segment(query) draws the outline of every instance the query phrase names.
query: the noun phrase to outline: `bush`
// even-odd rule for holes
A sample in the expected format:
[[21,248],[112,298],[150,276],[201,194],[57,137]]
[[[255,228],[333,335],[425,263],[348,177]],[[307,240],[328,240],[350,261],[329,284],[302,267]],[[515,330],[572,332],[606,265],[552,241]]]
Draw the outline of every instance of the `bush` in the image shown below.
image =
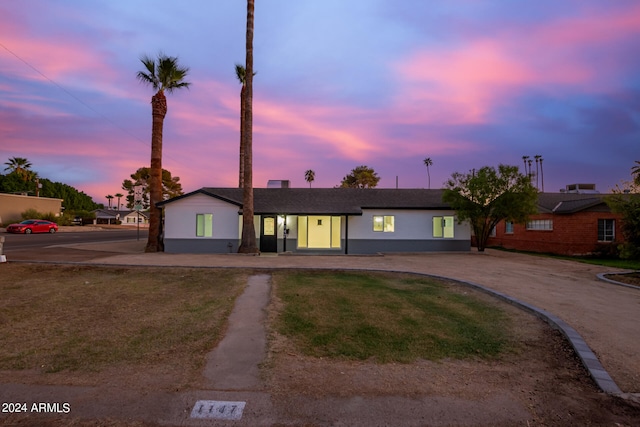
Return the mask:
[[620,258],[626,260],[640,260],[640,248],[629,242],[625,242],[618,246]]
[[609,243],[598,243],[593,253],[593,257],[603,259],[618,259],[620,256],[620,251],[619,249],[621,245],[615,242]]
[[46,213],[42,213],[34,209],[29,209],[24,212],[20,213],[23,220],[30,219],[39,219],[46,220],[54,222],[58,222],[59,218],[52,212]]

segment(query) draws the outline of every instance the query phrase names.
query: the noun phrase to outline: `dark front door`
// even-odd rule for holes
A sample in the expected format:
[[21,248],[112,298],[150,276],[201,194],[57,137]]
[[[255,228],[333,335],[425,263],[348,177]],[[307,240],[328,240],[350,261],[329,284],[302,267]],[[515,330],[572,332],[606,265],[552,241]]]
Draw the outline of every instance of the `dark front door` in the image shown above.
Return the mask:
[[261,222],[260,241],[260,252],[277,252],[277,219],[276,215],[267,215],[262,217]]

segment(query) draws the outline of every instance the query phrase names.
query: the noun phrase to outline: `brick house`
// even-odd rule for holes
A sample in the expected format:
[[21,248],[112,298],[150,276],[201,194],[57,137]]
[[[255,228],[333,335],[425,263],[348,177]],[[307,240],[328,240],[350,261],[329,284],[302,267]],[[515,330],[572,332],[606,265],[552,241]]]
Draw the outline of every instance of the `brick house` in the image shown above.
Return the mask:
[[487,246],[495,246],[510,249],[559,254],[564,255],[585,255],[597,252],[613,242],[621,242],[623,239],[620,227],[620,215],[612,213],[604,200],[605,195],[595,193],[583,194],[565,192],[563,193],[538,193],[538,209],[539,213],[531,216],[526,224],[518,224],[502,221],[497,225],[492,236],[487,242]]

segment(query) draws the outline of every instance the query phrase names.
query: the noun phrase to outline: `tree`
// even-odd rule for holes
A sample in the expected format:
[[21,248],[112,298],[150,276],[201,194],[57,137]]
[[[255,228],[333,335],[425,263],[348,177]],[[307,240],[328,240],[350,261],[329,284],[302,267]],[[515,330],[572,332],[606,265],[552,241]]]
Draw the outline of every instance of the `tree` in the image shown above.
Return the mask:
[[423,162],[427,169],[428,179],[428,187],[430,190],[430,174],[429,167],[433,165],[433,162],[431,158],[425,158],[423,161]]
[[[130,175],[130,179],[125,179],[122,185],[122,189],[127,191],[127,208],[134,209],[134,187],[140,184],[143,188],[142,204],[144,209],[150,208],[149,196],[150,168],[144,167],[138,169],[135,173]],[[184,194],[179,177],[173,177],[170,171],[162,168],[162,200],[166,200]]]
[[305,181],[309,183],[309,187],[311,188],[311,184],[315,179],[315,172],[312,170],[310,169],[305,172]]
[[[246,68],[240,64],[235,64],[236,77],[241,84],[240,101],[240,144],[239,167],[239,188],[243,188],[244,184],[245,154],[246,149],[244,145],[245,136],[244,136],[246,108],[245,104],[246,96]],[[253,76],[257,75],[254,71]]]
[[167,112],[167,105],[165,91],[171,94],[174,90],[189,87],[190,83],[185,81],[189,68],[179,66],[177,57],[170,57],[161,53],[156,60],[146,56],[141,57],[141,61],[145,67],[146,71],[139,71],[136,76],[140,82],[150,85],[156,93],[151,98],[152,110],[151,161],[150,166],[150,199],[149,234],[145,252],[156,252],[164,249],[161,237],[162,222],[160,209],[155,206],[161,200],[162,188],[162,158],[163,126],[164,118]]
[[[612,211],[621,215],[621,222],[620,229],[625,240],[623,244],[618,245],[619,255],[621,259],[629,259],[640,260],[640,183],[637,183],[635,175],[633,181],[624,183],[622,189],[618,186],[613,190],[611,195],[605,197],[605,201]],[[637,166],[632,167],[632,176],[635,172]]]
[[635,185],[640,186],[640,161],[635,161],[636,165],[631,168],[631,172],[633,180],[634,181]]
[[339,187],[348,188],[372,188],[376,187],[380,179],[376,172],[372,168],[362,165],[353,169],[350,174],[344,177]]
[[106,198],[108,201],[108,209],[111,209],[112,207],[112,199],[115,197],[112,195],[107,195]]
[[245,80],[245,101],[244,128],[243,126],[244,138],[243,143],[245,150],[243,193],[243,205],[242,234],[241,243],[238,250],[239,253],[259,253],[256,241],[254,222],[254,200],[252,180],[252,111],[253,89],[253,43],[254,21],[254,0],[247,0],[247,10]]
[[537,192],[531,183],[529,176],[519,173],[517,166],[499,165],[497,170],[493,167],[486,166],[476,171],[465,174],[455,172],[445,185],[445,189],[442,200],[456,210],[458,222],[469,221],[475,235],[478,251],[483,252],[492,229],[502,220],[523,223],[527,221],[528,216],[537,212]]
[[12,157],[4,164],[8,166],[4,170],[9,172],[14,173],[24,181],[28,181],[31,175],[31,171],[30,169],[32,165],[26,158],[16,157]]
[[113,196],[117,198],[117,205],[116,210],[118,210],[119,211],[121,207],[120,201],[122,197],[124,197],[125,196],[121,193],[117,193]]

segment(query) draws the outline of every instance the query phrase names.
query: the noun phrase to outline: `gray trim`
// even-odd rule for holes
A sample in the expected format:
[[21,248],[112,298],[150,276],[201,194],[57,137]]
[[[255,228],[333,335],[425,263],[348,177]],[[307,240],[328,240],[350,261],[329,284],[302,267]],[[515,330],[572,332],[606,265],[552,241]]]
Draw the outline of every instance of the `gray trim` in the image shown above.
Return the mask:
[[355,239],[349,239],[349,254],[356,254],[388,253],[393,252],[427,252],[450,251],[463,251],[467,252],[471,250],[471,245],[470,240],[440,239],[435,240],[377,240]]
[[[203,238],[197,239],[193,238],[187,239],[180,239],[164,238],[165,252],[170,253],[237,253],[240,243],[240,239],[213,239]],[[232,247],[228,247],[230,243]]]

